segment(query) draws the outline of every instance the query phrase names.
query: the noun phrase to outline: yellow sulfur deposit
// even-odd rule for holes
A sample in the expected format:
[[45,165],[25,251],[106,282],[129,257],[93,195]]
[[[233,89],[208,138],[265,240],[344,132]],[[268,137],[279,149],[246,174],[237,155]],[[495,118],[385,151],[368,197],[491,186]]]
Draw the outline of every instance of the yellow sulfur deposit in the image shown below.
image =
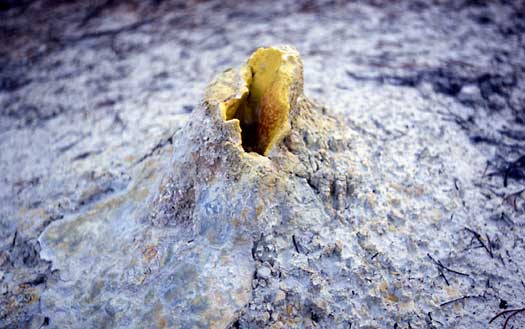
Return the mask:
[[[224,121],[237,120],[241,126],[243,148],[247,151],[254,151],[266,156],[274,145],[284,138],[290,130],[289,115],[292,100],[297,93],[298,86],[302,85],[302,67],[298,52],[291,48],[272,48],[261,48],[254,52],[248,61],[241,69],[240,73],[245,85],[241,88],[239,96],[225,100],[220,104],[221,114]],[[225,89],[214,88],[214,92],[219,93]],[[225,72],[225,74],[232,74],[232,72]]]

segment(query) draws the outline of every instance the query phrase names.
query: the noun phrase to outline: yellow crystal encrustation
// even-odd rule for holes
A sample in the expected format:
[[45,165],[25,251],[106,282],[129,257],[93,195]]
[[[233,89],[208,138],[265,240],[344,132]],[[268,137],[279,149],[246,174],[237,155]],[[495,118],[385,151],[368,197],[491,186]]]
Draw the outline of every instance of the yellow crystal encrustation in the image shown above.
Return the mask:
[[[302,67],[298,53],[295,49],[287,47],[272,47],[268,48],[261,48],[254,52],[246,63],[237,74],[241,75],[244,86],[235,86],[234,78],[227,83],[228,77],[233,78],[234,71],[226,71],[221,78],[223,82],[220,88],[214,88],[217,97],[222,91],[226,93],[236,91],[236,96],[227,98],[220,105],[222,119],[226,121],[233,120],[238,120],[242,134],[242,144],[245,151],[254,151],[263,155],[267,155],[273,147],[289,133],[290,129],[289,115],[291,106],[292,93],[297,92],[294,88],[302,84]],[[301,79],[299,84],[297,79]]]

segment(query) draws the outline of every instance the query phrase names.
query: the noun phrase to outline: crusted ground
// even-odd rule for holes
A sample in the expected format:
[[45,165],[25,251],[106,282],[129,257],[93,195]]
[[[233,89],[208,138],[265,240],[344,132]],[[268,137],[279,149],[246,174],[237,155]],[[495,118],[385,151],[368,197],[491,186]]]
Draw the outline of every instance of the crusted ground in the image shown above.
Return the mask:
[[[304,62],[305,95],[317,101],[307,108],[276,153],[268,157],[271,166],[278,166],[280,194],[273,196],[279,215],[268,215],[269,225],[249,229],[263,234],[237,243],[241,263],[229,262],[201,246],[203,252],[244,271],[222,273],[219,278],[236,285],[249,275],[249,294],[238,294],[240,304],[234,300],[217,305],[239,305],[223,313],[234,327],[297,326],[313,327],[484,328],[497,312],[524,307],[524,201],[525,155],[523,2],[499,3],[455,2],[446,3],[414,2],[398,3],[280,2],[271,6],[262,2],[151,2],[123,3],[116,1],[52,3],[44,1],[3,2],[0,20],[0,215],[0,327],[52,326],[73,319],[73,328],[85,322],[126,326],[125,293],[98,294],[111,288],[93,281],[94,273],[75,272],[76,282],[67,276],[67,252],[55,264],[44,260],[51,254],[41,254],[41,232],[67,226],[68,221],[113,209],[119,203],[150,204],[139,182],[148,181],[144,189],[152,188],[157,175],[169,172],[169,160],[179,154],[173,145],[200,147],[202,141],[183,145],[179,129],[196,114],[206,86],[219,71],[240,65],[258,46],[288,43],[298,48]],[[191,233],[188,226],[176,234],[156,235],[152,232],[177,223],[164,216],[150,221],[146,213],[134,227],[122,222],[118,233],[93,228],[78,231],[81,255],[97,247],[88,231],[103,236],[130,236],[126,228],[145,238],[135,246],[143,259],[132,272],[125,272],[127,258],[121,257],[112,272],[139,285],[155,267],[144,265],[166,253],[171,242]],[[79,290],[93,311],[70,318],[49,302],[63,281]],[[172,305],[171,313],[152,308],[151,317],[159,327],[188,312]],[[194,215],[195,200],[189,196],[172,217],[182,221]],[[213,208],[231,202],[231,195],[223,195],[224,202],[214,201],[201,212],[228,211]],[[523,313],[508,322],[516,328],[525,327]],[[172,277],[175,287],[187,284],[183,277]],[[127,295],[136,297],[137,289],[126,285]],[[489,325],[500,328],[504,320],[499,318]],[[193,273],[182,264],[177,273]],[[231,192],[238,197],[244,195],[232,185]],[[125,251],[128,240],[116,240]],[[284,168],[294,158],[295,166]],[[131,310],[141,310],[142,301]],[[194,264],[208,265],[206,259]],[[151,232],[141,230],[151,224]]]

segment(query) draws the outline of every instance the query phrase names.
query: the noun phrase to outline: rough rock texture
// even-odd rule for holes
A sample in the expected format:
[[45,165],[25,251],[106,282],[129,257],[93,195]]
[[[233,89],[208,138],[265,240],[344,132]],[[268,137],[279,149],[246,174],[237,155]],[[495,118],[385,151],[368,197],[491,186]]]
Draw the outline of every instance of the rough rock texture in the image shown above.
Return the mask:
[[[469,328],[501,327],[505,319],[489,320],[500,311],[524,307],[525,132],[524,2],[501,3],[449,2],[364,3],[264,2],[121,3],[116,1],[65,3],[52,6],[44,0],[2,4],[0,59],[0,327],[214,327]],[[305,94],[290,102],[290,133],[265,155],[245,152],[238,124],[221,120],[220,100],[206,95],[204,104],[198,104],[210,79],[228,67],[237,67],[259,45],[291,43],[300,51],[304,64]],[[232,69],[217,80],[234,82],[231,95],[238,98],[243,79]],[[508,321],[515,328],[525,327],[523,312]]]

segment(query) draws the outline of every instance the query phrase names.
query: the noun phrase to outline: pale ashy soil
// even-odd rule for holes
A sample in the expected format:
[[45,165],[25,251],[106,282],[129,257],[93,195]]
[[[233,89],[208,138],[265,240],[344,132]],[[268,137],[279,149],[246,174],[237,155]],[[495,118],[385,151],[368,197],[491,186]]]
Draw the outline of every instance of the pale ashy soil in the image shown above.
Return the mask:
[[[0,275],[0,327],[53,326],[58,315],[43,312],[41,296],[63,276],[40,257],[39,235],[52,223],[82,215],[130,190],[146,162],[162,162],[172,156],[175,133],[193,116],[208,82],[221,70],[241,64],[256,47],[274,44],[293,44],[300,52],[305,66],[305,93],[325,106],[357,138],[352,152],[354,161],[368,161],[358,171],[362,174],[344,225],[295,232],[301,256],[272,264],[307,265],[320,276],[329,303],[325,308],[297,297],[312,287],[299,288],[266,273],[270,257],[267,250],[280,250],[283,256],[294,245],[280,246],[278,240],[288,232],[270,232],[259,244],[273,246],[256,253],[251,263],[265,278],[255,278],[251,298],[235,325],[242,327],[276,326],[283,304],[268,299],[276,287],[286,289],[292,315],[305,320],[304,326],[332,327],[338,318],[340,326],[387,327],[486,328],[490,319],[501,310],[525,307],[524,183],[525,179],[524,2],[484,5],[473,2],[432,3],[428,2],[385,3],[303,2],[254,3],[239,1],[122,3],[117,1],[58,3],[35,1],[0,12]],[[345,241],[341,258],[325,260],[314,253],[335,240]],[[510,321],[514,328],[525,327],[525,317],[522,313]],[[441,269],[427,255],[449,268],[467,276]],[[330,278],[351,279],[338,287]],[[343,261],[344,275],[331,271]],[[305,283],[313,283],[312,278],[293,274]],[[387,303],[381,299],[392,295],[400,300]],[[488,249],[481,248],[476,233]],[[501,319],[490,325],[501,328]]]

